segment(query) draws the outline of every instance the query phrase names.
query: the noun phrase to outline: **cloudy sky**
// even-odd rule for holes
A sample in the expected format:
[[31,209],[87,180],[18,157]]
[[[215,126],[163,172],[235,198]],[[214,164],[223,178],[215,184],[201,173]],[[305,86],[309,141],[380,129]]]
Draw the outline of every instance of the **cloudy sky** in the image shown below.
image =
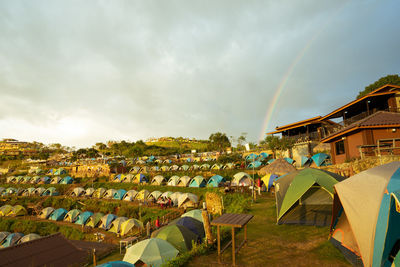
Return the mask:
[[359,91],[382,76],[400,73],[400,20],[398,14],[400,4],[398,0],[368,1],[324,1],[318,0],[288,1],[221,1],[149,1],[63,1],[59,0],[37,1],[4,0],[0,2],[0,138],[14,138],[27,141],[56,142],[69,146],[88,147],[99,141],[116,140],[135,140],[164,136],[181,136],[207,139],[212,132],[220,131],[235,137],[247,131],[249,141],[257,141],[265,132],[285,124],[324,114],[354,99]]

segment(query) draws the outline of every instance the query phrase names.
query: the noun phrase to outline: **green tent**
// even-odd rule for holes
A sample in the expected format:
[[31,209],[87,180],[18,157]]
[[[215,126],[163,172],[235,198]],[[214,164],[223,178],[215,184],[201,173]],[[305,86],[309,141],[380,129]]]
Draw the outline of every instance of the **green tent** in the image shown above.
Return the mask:
[[51,207],[47,207],[43,209],[42,210],[39,214],[38,217],[42,219],[48,219],[51,214],[52,214],[55,209]]
[[196,210],[194,210],[189,211],[185,213],[180,217],[191,217],[203,223],[202,210],[198,209],[194,209]]
[[97,188],[94,192],[92,196],[94,198],[98,198],[98,199],[102,198],[106,191],[106,189],[104,188]]
[[128,218],[124,217],[119,217],[117,218],[111,222],[111,225],[109,230],[107,231],[112,232],[117,234],[121,231],[121,227],[124,222],[128,220]]
[[37,234],[33,233],[26,235],[22,237],[22,238],[18,240],[17,244],[19,244],[30,241],[41,238],[41,236]]
[[19,205],[15,205],[9,213],[8,216],[20,216],[27,215],[27,211],[23,206]]
[[139,231],[144,228],[142,222],[136,219],[129,219],[125,221],[124,221],[121,226],[120,231],[120,235],[123,236],[127,235],[128,233],[132,232],[133,229],[138,229]]
[[72,209],[74,210],[70,210],[66,215],[65,214],[64,221],[69,222],[75,222],[75,221],[82,212],[81,210],[77,209]]
[[162,192],[158,191],[153,191],[152,193],[148,195],[147,199],[151,201],[157,201],[158,199],[162,194]]
[[180,225],[168,225],[168,226],[161,228],[161,230],[157,233],[155,237],[162,239],[168,242],[181,252],[185,252],[191,250],[192,248],[192,241],[196,243],[198,240],[198,236],[184,226]]
[[169,260],[177,256],[179,252],[178,250],[174,248],[171,244],[164,240],[157,238],[150,238],[137,243],[134,245],[128,248],[124,257],[122,260],[134,264],[139,263],[143,263],[149,266],[158,267]]
[[97,227],[101,220],[101,218],[105,215],[102,213],[95,213],[87,220],[86,225],[87,226],[94,228]]
[[333,186],[338,182],[344,180],[342,176],[326,171],[310,168],[296,171],[280,177],[275,183],[275,190],[277,213],[277,224],[299,224],[325,226],[330,224],[332,215],[333,191]]
[[14,206],[8,205],[7,204],[0,207],[0,217],[2,216],[6,216],[12,211],[13,207]]

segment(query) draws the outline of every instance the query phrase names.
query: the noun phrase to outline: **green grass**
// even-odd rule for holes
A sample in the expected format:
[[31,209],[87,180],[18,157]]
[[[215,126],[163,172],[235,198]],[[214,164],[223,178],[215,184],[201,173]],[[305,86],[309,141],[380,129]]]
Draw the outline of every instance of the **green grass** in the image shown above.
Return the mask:
[[[237,265],[246,266],[319,266],[350,266],[340,252],[328,242],[329,227],[302,226],[300,225],[276,225],[275,198],[268,193],[258,200],[252,205],[247,213],[254,215],[254,218],[249,222],[247,234],[248,238],[248,246],[242,248],[236,258]],[[196,257],[190,262],[189,266],[219,266],[217,262],[217,254],[216,251],[207,255]],[[223,262],[231,263],[232,259],[231,248],[228,248],[224,253],[222,258]],[[244,233],[242,229],[236,236],[236,241],[237,247],[244,237]],[[222,245],[223,246],[230,238],[229,233]],[[231,229],[225,229],[227,232]]]

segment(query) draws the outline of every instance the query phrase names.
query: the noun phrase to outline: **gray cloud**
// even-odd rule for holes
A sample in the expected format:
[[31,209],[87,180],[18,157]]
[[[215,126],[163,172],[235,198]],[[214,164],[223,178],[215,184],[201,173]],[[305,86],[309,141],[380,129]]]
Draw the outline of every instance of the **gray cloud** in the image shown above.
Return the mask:
[[289,77],[267,130],[271,130],[276,126],[313,116],[323,114],[351,99],[366,85],[386,74],[399,72],[399,60],[397,50],[399,44],[397,16],[394,10],[400,6],[395,0],[377,4],[372,1],[303,1],[299,3],[291,1],[41,1],[10,1],[0,2],[0,127],[0,136],[47,142],[60,142],[68,145],[89,146],[97,141],[124,139],[134,140],[167,135],[207,138],[211,132],[222,131],[235,136],[248,131],[250,140],[256,140],[261,130],[267,109],[275,92],[299,53],[309,46]]

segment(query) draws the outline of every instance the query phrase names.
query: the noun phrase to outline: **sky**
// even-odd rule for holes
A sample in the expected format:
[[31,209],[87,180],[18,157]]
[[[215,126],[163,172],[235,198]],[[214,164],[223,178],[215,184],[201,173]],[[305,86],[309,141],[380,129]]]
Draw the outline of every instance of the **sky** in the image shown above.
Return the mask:
[[362,89],[383,76],[400,73],[400,21],[398,17],[400,0],[324,1],[319,0],[239,1],[230,0],[206,1],[183,0],[179,1],[90,1],[57,0],[39,1],[0,0],[0,138],[13,138],[24,141],[38,141],[46,144],[59,143],[67,146],[90,147],[97,142],[125,140],[130,141],[145,140],[150,137],[173,136],[206,139],[214,132],[222,132],[229,136],[237,137],[246,131],[248,141],[256,142],[278,126],[325,114],[353,100]]

